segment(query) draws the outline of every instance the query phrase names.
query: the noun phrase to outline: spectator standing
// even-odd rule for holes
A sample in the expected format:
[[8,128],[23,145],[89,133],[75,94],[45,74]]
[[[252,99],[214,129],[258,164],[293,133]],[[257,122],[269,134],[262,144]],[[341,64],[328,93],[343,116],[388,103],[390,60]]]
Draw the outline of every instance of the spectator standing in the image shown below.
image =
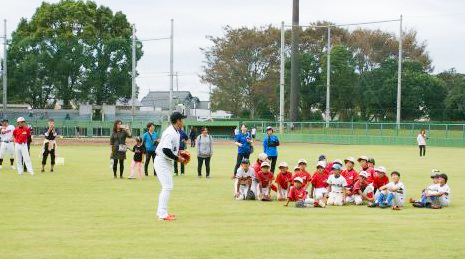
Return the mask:
[[[151,160],[153,164],[156,155],[155,151],[159,142],[158,134],[156,132],[154,123],[151,122],[147,124],[147,126],[148,132],[144,133],[142,141],[145,148],[146,156],[146,160],[144,165],[145,175],[147,178],[148,176],[148,167]],[[157,176],[155,169],[154,170],[154,176]]]
[[267,130],[267,134],[264,138],[263,142],[264,152],[265,153],[267,154],[268,158],[271,162],[271,172],[275,173],[275,168],[277,160],[278,154],[277,148],[280,144],[278,137],[275,135],[273,135],[273,128],[269,126],[266,130]]
[[114,175],[114,178],[117,178],[117,167],[119,162],[120,170],[120,178],[123,178],[124,166],[124,161],[126,158],[126,149],[127,151],[126,138],[131,138],[131,132],[128,125],[122,125],[121,120],[115,120],[114,124],[112,136],[110,137],[111,155],[112,163],[112,167]]
[[426,129],[421,129],[421,130],[417,137],[417,143],[419,147],[420,155],[420,157],[425,156],[426,152],[426,144],[427,136],[425,130]]
[[[184,150],[186,149],[186,145],[188,138],[187,134],[181,129],[179,131],[180,138],[179,151]],[[174,163],[174,173],[177,177],[178,173],[178,161],[175,160]],[[184,175],[185,171],[185,164],[183,163],[181,163],[181,175]]]
[[202,128],[201,130],[201,134],[197,137],[196,141],[197,145],[198,167],[197,169],[198,173],[198,177],[202,177],[202,169],[203,163],[205,160],[206,173],[206,177],[209,178],[210,176],[210,164],[211,158],[213,154],[213,138],[208,133],[208,129],[206,128]]
[[232,178],[230,179],[235,179],[236,172],[240,165],[242,160],[245,158],[249,159],[252,149],[251,150],[251,145],[253,142],[253,140],[248,133],[246,125],[243,124],[241,127],[241,132],[235,136],[235,144],[238,148],[238,151],[236,164],[234,170],[234,174]]
[[191,143],[191,147],[195,147],[196,146],[196,142],[197,132],[196,128],[192,127],[191,127],[190,131],[189,136]]

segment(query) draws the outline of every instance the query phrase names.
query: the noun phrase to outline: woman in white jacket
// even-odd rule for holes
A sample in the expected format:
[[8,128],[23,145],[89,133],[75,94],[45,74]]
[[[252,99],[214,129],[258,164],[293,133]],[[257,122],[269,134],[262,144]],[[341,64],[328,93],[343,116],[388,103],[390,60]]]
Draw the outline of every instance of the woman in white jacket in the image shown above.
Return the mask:
[[421,129],[421,130],[417,137],[417,143],[419,147],[420,155],[420,157],[425,156],[426,150],[426,141],[427,137],[426,134],[425,129]]

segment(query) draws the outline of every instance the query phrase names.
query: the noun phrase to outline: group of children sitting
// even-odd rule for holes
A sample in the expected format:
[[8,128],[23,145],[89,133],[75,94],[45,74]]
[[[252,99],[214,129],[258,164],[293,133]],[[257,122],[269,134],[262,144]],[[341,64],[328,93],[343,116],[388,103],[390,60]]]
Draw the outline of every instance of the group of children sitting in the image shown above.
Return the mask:
[[[300,159],[294,169],[293,173],[289,172],[289,165],[285,162],[281,162],[278,167],[280,172],[276,175],[270,171],[271,166],[265,153],[260,153],[256,162],[251,165],[249,159],[243,159],[240,167],[237,171],[235,177],[235,196],[236,200],[257,199],[263,201],[271,201],[271,190],[277,192],[278,201],[288,201],[284,206],[288,206],[290,202],[295,202],[296,207],[325,207],[329,205],[341,206],[345,204],[353,204],[357,205],[368,204],[368,207],[392,208],[394,210],[399,210],[404,206],[405,192],[405,186],[400,180],[400,173],[396,171],[391,172],[391,182],[386,175],[387,171],[384,166],[375,167],[375,160],[366,156],[360,156],[357,160],[362,169],[359,173],[354,169],[356,161],[353,157],[349,157],[342,162],[339,158],[332,162],[328,163],[325,155],[320,155],[316,167],[316,171],[311,175],[307,170],[307,163],[306,159]],[[449,205],[450,189],[447,185],[447,175],[436,172],[432,176],[434,183],[423,191],[421,199],[417,200],[411,199],[414,207],[441,208]]]

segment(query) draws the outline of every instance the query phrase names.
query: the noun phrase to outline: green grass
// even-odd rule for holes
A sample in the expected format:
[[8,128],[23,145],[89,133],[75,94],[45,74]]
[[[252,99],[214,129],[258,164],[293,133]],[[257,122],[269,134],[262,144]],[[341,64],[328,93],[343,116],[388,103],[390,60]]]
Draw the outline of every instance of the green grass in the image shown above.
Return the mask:
[[231,145],[215,145],[215,155],[212,161],[212,179],[197,179],[195,171],[195,158],[187,168],[187,175],[175,178],[175,184],[170,203],[170,212],[176,213],[178,220],[174,222],[158,222],[154,216],[160,184],[154,177],[138,181],[113,179],[108,160],[109,146],[60,146],[60,156],[66,157],[66,165],[57,167],[56,173],[38,173],[38,146],[32,149],[37,176],[24,175],[20,176],[4,168],[0,176],[0,258],[7,258],[169,258],[173,257],[186,258],[316,258],[465,258],[465,206],[463,187],[465,183],[462,172],[464,149],[429,147],[426,159],[417,157],[417,146],[349,146],[301,144],[283,145],[280,149],[279,161],[286,161],[292,165],[301,157],[313,162],[320,153],[326,153],[332,159],[365,154],[375,157],[378,165],[384,165],[390,170],[399,170],[406,185],[408,197],[418,196],[423,186],[430,184],[429,176],[432,168],[438,168],[449,173],[452,196],[452,207],[440,210],[414,209],[409,205],[401,212],[352,206],[311,209],[284,208],[280,202],[237,201],[233,199],[233,186],[230,177],[235,159],[235,148]]

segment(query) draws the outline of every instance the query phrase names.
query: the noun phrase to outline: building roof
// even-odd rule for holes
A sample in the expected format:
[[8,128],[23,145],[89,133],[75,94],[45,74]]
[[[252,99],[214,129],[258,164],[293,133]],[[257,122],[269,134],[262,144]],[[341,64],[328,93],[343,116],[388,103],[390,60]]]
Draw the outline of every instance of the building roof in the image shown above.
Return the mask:
[[[169,101],[170,91],[150,91],[141,101],[142,105],[148,107],[154,107],[161,108],[166,110],[169,109]],[[173,91],[173,101],[175,105],[179,103],[188,104],[192,104],[192,101],[198,102],[198,97],[193,97],[189,91]]]
[[[116,105],[115,106],[119,107],[123,107],[132,106],[132,99],[121,98],[116,101]],[[139,107],[143,106],[143,104],[137,99],[135,99],[135,101],[134,106]]]

